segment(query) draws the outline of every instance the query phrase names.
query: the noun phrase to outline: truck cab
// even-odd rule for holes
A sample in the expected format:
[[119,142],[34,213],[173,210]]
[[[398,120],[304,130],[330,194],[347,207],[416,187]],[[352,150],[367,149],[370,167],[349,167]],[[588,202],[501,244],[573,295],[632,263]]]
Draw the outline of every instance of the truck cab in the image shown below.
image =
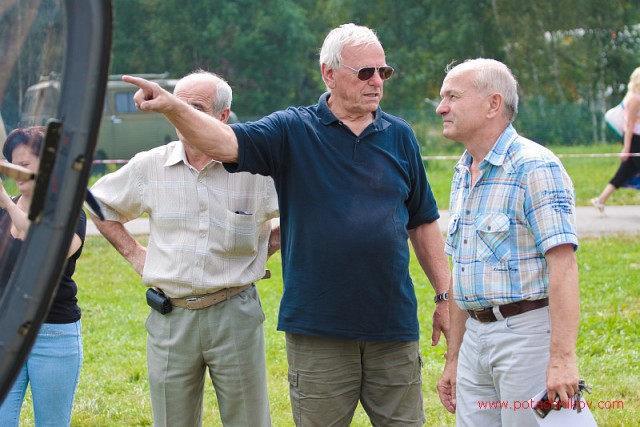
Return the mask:
[[[137,153],[169,142],[177,138],[174,127],[161,115],[154,113],[143,113],[135,108],[133,97],[138,88],[121,80],[122,75],[110,75],[107,84],[102,117],[95,154],[95,160],[128,160]],[[21,116],[21,122],[23,126],[36,125],[45,125],[49,117],[53,117],[58,106],[60,95],[60,79],[55,75],[50,75],[41,78],[39,82],[26,89],[24,106]],[[134,74],[155,82],[165,89],[172,92],[178,80],[168,78],[168,73],[161,74]]]
[[[162,115],[154,113],[143,113],[135,107],[133,97],[138,88],[121,80],[122,75],[111,75],[107,84],[104,107],[95,155],[95,160],[128,160],[137,153],[176,140],[177,136],[174,127]],[[168,79],[168,73],[163,74],[150,74],[138,76],[154,81],[166,90],[173,92],[177,79]]]
[[[160,114],[151,112],[143,113],[135,107],[133,97],[138,88],[121,80],[122,74],[111,74],[107,83],[104,105],[95,154],[95,159],[98,164],[105,160],[126,162],[136,154],[178,139],[174,127]],[[21,113],[21,122],[22,126],[45,125],[48,118],[55,116],[60,96],[60,81],[59,76],[52,74],[41,78],[39,82],[26,89],[24,107]],[[158,74],[130,74],[155,82],[168,91],[172,92],[178,80],[169,78],[169,72]],[[238,122],[237,116],[231,111],[228,123]],[[97,164],[93,171],[100,174],[105,169]]]

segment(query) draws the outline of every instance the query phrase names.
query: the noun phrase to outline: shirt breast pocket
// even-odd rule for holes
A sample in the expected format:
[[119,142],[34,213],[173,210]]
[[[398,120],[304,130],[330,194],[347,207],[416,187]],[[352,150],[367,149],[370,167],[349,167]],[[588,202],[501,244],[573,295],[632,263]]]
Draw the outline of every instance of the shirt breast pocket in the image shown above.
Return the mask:
[[452,215],[449,220],[446,241],[446,251],[448,255],[452,255],[453,250],[457,248],[459,239],[458,232],[460,217],[456,215]]
[[484,262],[491,264],[497,264],[507,262],[511,256],[511,252],[509,239],[510,235],[510,221],[507,215],[500,213],[493,213],[481,215],[476,219],[477,247],[477,254],[479,259]]
[[227,253],[238,256],[255,255],[258,250],[258,227],[256,221],[255,214],[242,211],[233,212],[227,211],[226,216],[224,248]]

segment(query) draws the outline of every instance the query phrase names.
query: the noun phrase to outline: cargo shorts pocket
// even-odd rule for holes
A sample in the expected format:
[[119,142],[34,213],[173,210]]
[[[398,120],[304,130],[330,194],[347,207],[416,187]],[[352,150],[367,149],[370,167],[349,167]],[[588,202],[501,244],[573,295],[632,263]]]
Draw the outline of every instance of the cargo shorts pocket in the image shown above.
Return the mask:
[[290,398],[292,413],[294,419],[295,425],[300,425],[301,419],[301,413],[300,394],[298,388],[298,381],[299,377],[297,371],[288,370],[288,375]]

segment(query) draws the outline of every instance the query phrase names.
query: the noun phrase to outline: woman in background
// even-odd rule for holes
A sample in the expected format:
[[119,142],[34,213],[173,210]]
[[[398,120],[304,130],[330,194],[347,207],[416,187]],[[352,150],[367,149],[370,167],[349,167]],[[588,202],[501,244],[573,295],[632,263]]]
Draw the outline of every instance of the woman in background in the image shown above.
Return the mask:
[[621,159],[621,163],[616,173],[598,197],[591,199],[592,205],[602,214],[604,214],[605,205],[608,198],[614,191],[622,186],[640,172],[640,157],[634,156],[629,156],[630,153],[640,153],[640,66],[632,72],[627,88],[627,92],[623,100],[625,123],[623,135],[623,146]]
[[[82,362],[83,352],[81,336],[81,311],[77,304],[77,287],[72,277],[83,246],[86,230],[86,215],[81,211],[69,251],[66,265],[51,307],[28,357],[9,393],[0,407],[0,427],[18,426],[22,404],[29,382],[31,388],[36,426],[70,426],[72,407]],[[30,225],[28,214],[35,184],[34,180],[16,181],[20,195],[14,198],[9,196],[0,179],[0,223],[4,227],[0,230],[6,243],[4,259],[16,259]],[[3,148],[3,155],[10,162],[37,173],[40,163],[40,153],[47,129],[42,126],[15,129],[8,135]],[[2,288],[6,285],[9,275],[4,273],[0,278]]]

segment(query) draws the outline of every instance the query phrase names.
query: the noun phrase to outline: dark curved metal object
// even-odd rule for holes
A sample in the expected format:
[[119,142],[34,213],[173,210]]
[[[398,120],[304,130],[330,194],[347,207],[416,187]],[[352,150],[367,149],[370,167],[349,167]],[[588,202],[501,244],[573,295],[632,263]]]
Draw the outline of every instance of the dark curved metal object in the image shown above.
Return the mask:
[[32,225],[14,269],[14,273],[0,301],[0,401],[4,398],[27,356],[47,313],[61,275],[78,216],[84,200],[99,128],[109,65],[111,38],[112,9],[110,0],[64,0],[67,20],[66,51],[61,97],[58,112],[58,119],[62,125],[55,159],[42,204],[42,210]]

